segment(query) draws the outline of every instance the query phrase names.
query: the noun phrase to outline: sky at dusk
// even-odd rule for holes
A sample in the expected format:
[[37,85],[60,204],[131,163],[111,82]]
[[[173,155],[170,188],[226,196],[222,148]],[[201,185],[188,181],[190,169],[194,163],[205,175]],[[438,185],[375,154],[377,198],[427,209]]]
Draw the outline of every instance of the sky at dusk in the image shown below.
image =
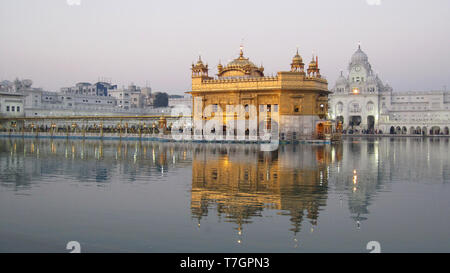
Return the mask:
[[228,1],[201,0],[187,1],[112,0],[0,0],[0,80],[12,80],[17,77],[33,79],[35,87],[40,87],[52,91],[58,91],[60,87],[71,86],[80,81],[96,82],[99,77],[106,77],[120,86],[134,83],[144,87],[148,82],[154,91],[162,91],[178,94],[190,90],[190,67],[200,54],[210,67],[210,75],[216,75],[219,60],[224,64],[238,56],[240,43],[244,44],[244,55],[257,65],[264,64],[266,76],[288,70],[297,47],[305,62],[309,63],[313,51],[318,54],[321,72],[329,81],[330,89],[341,70],[346,71],[349,60],[360,40],[362,49],[367,53],[373,69],[397,91],[450,89],[450,0],[421,1],[409,0],[364,0],[268,1],[264,0]]

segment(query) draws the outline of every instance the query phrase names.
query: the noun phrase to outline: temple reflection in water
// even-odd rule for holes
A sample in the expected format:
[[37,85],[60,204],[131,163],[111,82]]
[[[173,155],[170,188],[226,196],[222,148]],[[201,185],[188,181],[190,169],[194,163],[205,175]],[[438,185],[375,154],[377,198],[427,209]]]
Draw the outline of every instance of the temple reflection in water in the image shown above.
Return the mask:
[[152,188],[155,181],[177,183],[176,188],[187,186],[183,193],[191,193],[181,197],[173,192],[163,191],[169,200],[188,198],[184,213],[191,214],[190,219],[198,226],[208,219],[231,224],[239,235],[243,235],[249,225],[259,220],[266,221],[272,213],[286,219],[287,224],[278,223],[286,233],[294,235],[319,225],[320,216],[327,218],[331,215],[351,222],[351,230],[364,229],[370,214],[371,205],[385,192],[391,192],[393,182],[399,185],[410,183],[439,185],[450,182],[450,159],[446,153],[449,148],[449,139],[396,138],[372,139],[350,138],[338,145],[284,145],[274,152],[261,152],[258,145],[174,143],[119,141],[27,139],[3,138],[0,142],[0,188],[18,191],[40,187],[40,183],[52,181],[67,181],[102,187],[112,187],[112,183],[138,183],[142,189]]
[[[281,147],[281,151],[269,152],[261,152],[258,145],[250,146],[220,146],[204,145],[196,148],[193,153],[192,172],[192,215],[200,224],[203,217],[207,216],[214,207],[219,217],[224,217],[226,222],[235,223],[237,231],[241,233],[244,225],[252,222],[252,217],[260,217],[263,210],[267,209],[279,211],[279,214],[289,216],[292,226],[290,230],[295,233],[299,233],[303,221],[309,221],[312,225],[316,225],[320,210],[326,206],[328,190],[329,164],[342,158],[342,150],[340,146],[297,146]],[[286,148],[294,150],[288,153],[283,152]]]

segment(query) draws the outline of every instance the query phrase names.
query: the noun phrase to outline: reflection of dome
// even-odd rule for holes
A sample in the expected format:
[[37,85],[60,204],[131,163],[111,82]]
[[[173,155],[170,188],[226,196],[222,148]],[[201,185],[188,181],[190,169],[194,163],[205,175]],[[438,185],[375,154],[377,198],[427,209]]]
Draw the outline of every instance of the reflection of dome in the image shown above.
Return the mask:
[[358,49],[352,56],[351,61],[353,63],[364,63],[368,62],[368,56],[361,50],[361,46],[359,44]]

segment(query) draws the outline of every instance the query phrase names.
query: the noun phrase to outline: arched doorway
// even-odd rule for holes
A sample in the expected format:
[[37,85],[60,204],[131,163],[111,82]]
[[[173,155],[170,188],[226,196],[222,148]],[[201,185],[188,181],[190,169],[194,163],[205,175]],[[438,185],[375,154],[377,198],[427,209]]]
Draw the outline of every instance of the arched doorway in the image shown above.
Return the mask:
[[368,127],[369,132],[373,132],[375,125],[375,117],[371,115],[367,117],[367,121]]
[[422,127],[422,135],[427,135],[427,127]]
[[390,130],[390,134],[395,134],[395,127],[393,126],[391,126]]
[[440,127],[436,126],[433,126],[430,130],[430,135],[439,135],[440,133]]
[[408,127],[404,126],[402,128],[402,134],[407,134],[407,128]]
[[449,127],[445,127],[444,129],[444,133],[445,135],[449,135],[450,133]]
[[362,116],[351,116],[350,126],[358,126],[360,125],[362,120],[361,117]]
[[416,127],[416,134],[417,134],[421,135],[422,133],[422,131],[420,127],[418,127],[420,126]]
[[400,126],[397,126],[396,129],[396,134],[401,134],[402,130]]

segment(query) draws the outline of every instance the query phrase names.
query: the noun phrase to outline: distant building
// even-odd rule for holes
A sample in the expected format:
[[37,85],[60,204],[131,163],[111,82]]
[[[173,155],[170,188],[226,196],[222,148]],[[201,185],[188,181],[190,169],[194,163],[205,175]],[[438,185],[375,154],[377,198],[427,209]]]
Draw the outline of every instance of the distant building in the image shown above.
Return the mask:
[[[14,94],[21,95],[23,99],[23,106],[19,106],[19,110],[26,116],[40,117],[45,116],[72,116],[77,115],[81,116],[90,115],[125,115],[134,114],[138,115],[151,113],[159,113],[170,112],[169,109],[161,109],[155,110],[145,102],[149,99],[147,96],[151,96],[151,90],[149,87],[141,88],[131,84],[128,88],[118,89],[116,85],[104,82],[99,82],[92,84],[85,82],[78,83],[73,87],[69,87],[61,88],[61,92],[56,92],[46,91],[40,88],[33,88],[31,80],[20,80],[16,79],[14,82],[8,81],[0,81],[0,92],[5,93],[10,95]],[[12,108],[11,106],[9,115],[12,115]],[[14,106],[16,112],[18,108]]]
[[140,88],[132,84],[125,88],[113,90],[109,90],[109,95],[117,100],[117,106],[120,108],[126,109],[137,108],[144,108],[146,105],[146,96],[142,93]]
[[367,55],[359,47],[353,55],[348,66],[348,76],[341,73],[330,95],[330,107],[329,112],[331,117],[342,122],[344,129],[350,129],[359,131],[366,130],[370,132],[380,129],[383,133],[400,134],[449,134],[450,118],[450,93],[445,91],[395,92],[388,84],[383,82],[373,71]]
[[19,117],[24,116],[23,95],[19,93],[5,92],[0,92],[0,117]]
[[86,82],[79,82],[81,83],[77,83],[74,87],[65,87],[61,88],[61,92],[65,94],[72,95],[77,95],[98,96],[108,96],[109,91],[117,89],[117,85],[113,85],[109,83],[103,82],[98,82],[94,84],[93,84]]

